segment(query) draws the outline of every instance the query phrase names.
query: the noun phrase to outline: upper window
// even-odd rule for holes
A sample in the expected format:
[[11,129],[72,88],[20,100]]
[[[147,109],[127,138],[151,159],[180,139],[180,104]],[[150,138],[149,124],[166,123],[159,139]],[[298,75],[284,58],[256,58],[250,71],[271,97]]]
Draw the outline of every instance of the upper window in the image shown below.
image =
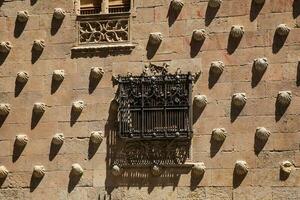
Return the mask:
[[97,14],[114,13],[122,13],[129,12],[130,10],[130,0],[80,0],[80,14],[83,15]]

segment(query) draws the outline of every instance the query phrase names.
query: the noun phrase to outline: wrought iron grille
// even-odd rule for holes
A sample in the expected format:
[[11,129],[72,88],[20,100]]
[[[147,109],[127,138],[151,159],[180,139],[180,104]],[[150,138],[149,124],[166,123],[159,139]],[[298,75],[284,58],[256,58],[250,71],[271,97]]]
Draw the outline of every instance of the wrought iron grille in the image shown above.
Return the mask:
[[119,94],[118,98],[119,104],[118,114],[119,126],[119,134],[121,138],[136,139],[169,139],[176,138],[187,139],[191,138],[192,132],[191,97],[193,78],[191,73],[183,74],[171,74],[161,73],[163,74],[150,76],[143,74],[140,76],[124,76],[118,78],[119,84]]
[[82,16],[78,17],[79,37],[78,41],[80,45],[96,44],[115,43],[120,43],[129,42],[130,37],[129,36],[129,17],[128,13],[123,15],[104,15]]

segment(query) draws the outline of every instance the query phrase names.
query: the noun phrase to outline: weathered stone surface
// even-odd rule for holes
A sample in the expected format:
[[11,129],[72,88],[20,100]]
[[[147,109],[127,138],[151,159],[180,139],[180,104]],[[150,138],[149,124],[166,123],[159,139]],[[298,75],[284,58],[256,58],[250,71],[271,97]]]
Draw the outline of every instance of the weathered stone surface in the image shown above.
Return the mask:
[[46,110],[46,104],[41,102],[36,102],[38,103],[34,103],[33,110],[34,113],[40,114],[45,112]]
[[205,168],[206,170],[205,164],[202,162],[198,162],[200,163],[194,163],[194,165],[192,169],[192,174],[195,176],[203,176],[204,172],[205,174]]
[[208,5],[213,8],[217,8],[221,6],[222,2],[222,0],[209,0]]
[[269,64],[268,65],[268,61],[267,58],[259,58],[254,60],[254,65],[255,69],[259,72],[264,72],[267,68]]
[[271,133],[271,132],[264,127],[258,127],[256,130],[255,137],[260,140],[263,141],[267,141]]
[[9,172],[6,167],[2,165],[1,167],[0,165],[0,179],[3,179],[7,177]]
[[149,39],[149,43],[153,45],[157,45],[161,43],[163,39],[162,33],[158,32],[152,32],[154,33],[150,33]]
[[85,102],[80,100],[78,101],[73,102],[72,107],[72,109],[75,111],[73,112],[80,113],[81,113],[84,108],[85,104],[83,103]]
[[278,94],[277,99],[278,103],[283,106],[287,106],[291,103],[292,97],[292,92],[290,91],[280,91]]
[[1,103],[0,106],[0,116],[4,116],[8,115],[11,109],[10,106],[10,104],[6,103]]

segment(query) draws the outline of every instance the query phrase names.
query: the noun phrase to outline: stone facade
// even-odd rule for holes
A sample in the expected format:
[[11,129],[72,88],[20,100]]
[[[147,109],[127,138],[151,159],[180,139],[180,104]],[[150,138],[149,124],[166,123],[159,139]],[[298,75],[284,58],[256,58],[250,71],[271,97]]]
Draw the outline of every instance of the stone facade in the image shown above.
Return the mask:
[[[3,49],[10,49],[0,53],[0,102],[3,108],[0,117],[0,164],[1,168],[0,189],[0,199],[57,199],[100,199],[125,200],[133,199],[174,200],[178,199],[233,200],[296,200],[300,199],[300,63],[300,0],[234,0],[212,1],[208,7],[209,0],[182,0],[174,15],[171,0],[135,0],[130,17],[130,36],[125,38],[127,42],[120,46],[112,45],[104,45],[100,47],[78,46],[77,1],[67,0],[0,0],[0,43],[3,42]],[[118,87],[114,85],[113,76],[131,73],[140,75],[148,62],[156,64],[168,63],[170,72],[175,72],[179,68],[184,72],[203,72],[193,88],[193,96],[200,94],[207,96],[207,104],[200,112],[196,108],[193,114],[193,136],[188,163],[202,163],[205,168],[201,176],[192,176],[192,167],[165,169],[158,166],[140,169],[133,168],[124,172],[109,165],[111,133],[117,126],[111,114],[115,109],[113,100]],[[247,102],[240,108],[232,105],[233,94],[247,94]],[[212,130],[220,127],[226,129],[226,139],[219,142],[212,139]],[[237,161],[247,162],[247,175],[234,175]],[[282,91],[289,91],[292,95],[287,106],[281,106],[278,94]],[[270,132],[267,140],[257,140],[256,133],[258,127],[263,127]],[[259,58],[265,58],[268,66],[258,73],[254,61]],[[200,41],[193,40],[193,31],[205,29],[205,39]],[[212,74],[211,63],[216,61],[222,62],[221,74]],[[150,33],[160,33],[161,42],[148,45]],[[34,113],[33,106],[38,102],[43,102],[44,108],[42,114]],[[91,79],[91,69],[102,69],[99,78]],[[63,141],[57,145],[52,142],[57,133],[63,134]],[[91,143],[91,133],[101,133],[96,141]],[[27,72],[20,80],[27,81],[15,81],[21,72]],[[59,73],[53,77],[55,70],[63,70],[63,76]],[[236,31],[231,27],[243,27],[241,31]],[[55,81],[55,77],[63,77],[60,81]],[[284,171],[288,171],[288,176],[282,176]],[[78,101],[84,102],[77,106]]]

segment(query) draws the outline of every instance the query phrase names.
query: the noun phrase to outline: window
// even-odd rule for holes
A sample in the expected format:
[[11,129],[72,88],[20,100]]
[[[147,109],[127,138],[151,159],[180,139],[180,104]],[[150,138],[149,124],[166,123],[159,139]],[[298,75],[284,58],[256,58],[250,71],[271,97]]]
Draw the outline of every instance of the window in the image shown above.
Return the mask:
[[[193,80],[191,73],[183,74],[168,74],[164,71],[162,74],[148,75],[145,73],[140,76],[121,76],[118,78],[119,86],[119,94],[118,98],[119,104],[119,112],[118,116],[119,124],[119,135],[121,138],[134,139],[171,139],[175,138],[182,139],[190,139],[192,134],[191,96]],[[152,69],[158,67],[154,65],[151,65]]]
[[99,14],[112,13],[125,13],[130,11],[130,0],[80,0],[80,14],[83,15]]
[[131,41],[130,35],[130,31],[131,9],[134,0],[78,0],[75,5],[77,10],[78,36],[78,46],[71,49],[74,50],[95,49],[110,48],[118,48],[120,50],[127,50],[131,51],[135,46],[129,42]]

